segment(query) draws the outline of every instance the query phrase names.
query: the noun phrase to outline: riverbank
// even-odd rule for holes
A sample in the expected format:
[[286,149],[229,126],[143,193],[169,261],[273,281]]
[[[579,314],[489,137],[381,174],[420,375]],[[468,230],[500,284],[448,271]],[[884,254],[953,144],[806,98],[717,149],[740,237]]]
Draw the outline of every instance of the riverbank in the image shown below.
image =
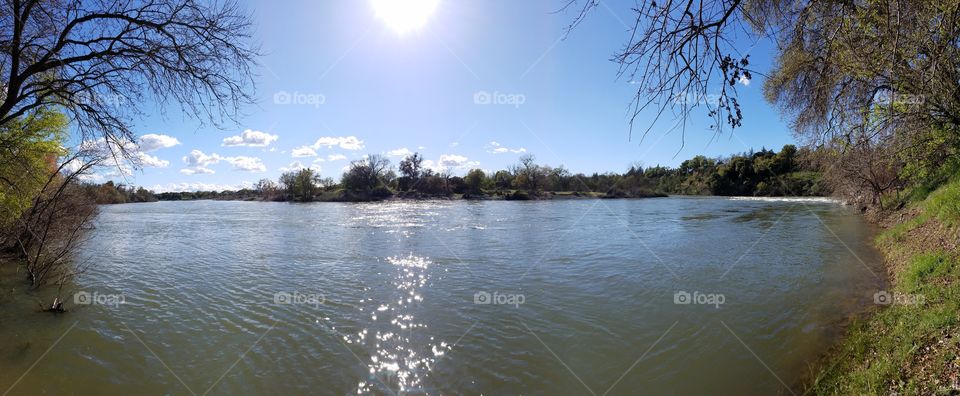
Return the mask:
[[883,255],[888,269],[889,287],[885,294],[874,295],[879,310],[864,318],[856,320],[849,328],[844,339],[823,362],[822,368],[808,385],[811,394],[893,394],[904,395],[957,394],[960,390],[960,284],[960,255],[957,248],[960,241],[960,179],[944,185],[921,200],[906,204],[902,209],[884,217],[879,221],[884,230],[876,238],[876,245]]

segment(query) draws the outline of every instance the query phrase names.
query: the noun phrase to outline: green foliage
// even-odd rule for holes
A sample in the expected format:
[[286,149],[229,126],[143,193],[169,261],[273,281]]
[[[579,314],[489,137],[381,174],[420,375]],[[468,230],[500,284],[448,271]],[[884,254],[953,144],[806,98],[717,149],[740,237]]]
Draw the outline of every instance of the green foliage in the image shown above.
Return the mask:
[[476,195],[482,194],[482,190],[485,184],[487,179],[485,174],[482,170],[478,169],[473,169],[467,173],[464,179],[465,186],[467,194]]
[[951,226],[957,226],[960,222],[960,181],[947,184],[930,195],[926,205],[926,209],[932,215],[945,224]]
[[320,188],[321,179],[319,174],[312,169],[308,168],[303,168],[298,170],[283,173],[280,178],[280,182],[289,200],[297,202],[306,202],[313,201]]
[[86,184],[82,186],[94,199],[97,204],[115,204],[145,202],[156,202],[158,199],[154,193],[141,187],[126,186],[122,184],[116,185],[112,181],[108,181],[102,184]]
[[779,153],[764,149],[758,152],[750,152],[732,156],[728,158],[712,159],[700,156],[685,161],[676,169],[661,167],[647,168],[641,172],[646,178],[656,180],[656,190],[669,194],[741,196],[814,196],[825,195],[829,193],[820,180],[820,173],[808,166],[804,166],[803,156],[809,155],[808,150],[798,150],[794,145],[785,145]]
[[18,218],[28,209],[44,184],[55,170],[57,158],[64,154],[62,146],[66,136],[67,118],[62,114],[53,110],[43,109],[23,118],[11,121],[0,126],[0,225],[6,225]]
[[922,131],[916,131],[909,136],[913,141],[897,154],[904,163],[900,175],[905,181],[913,185],[921,185],[929,192],[952,177],[960,167],[960,158],[957,154],[960,149],[960,135],[958,131],[945,128],[929,128]]

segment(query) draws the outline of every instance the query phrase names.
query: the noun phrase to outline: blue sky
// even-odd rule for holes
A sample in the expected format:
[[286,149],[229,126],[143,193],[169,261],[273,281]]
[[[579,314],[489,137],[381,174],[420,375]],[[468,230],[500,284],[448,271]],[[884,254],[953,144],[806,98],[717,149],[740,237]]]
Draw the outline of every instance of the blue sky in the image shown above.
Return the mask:
[[[506,0],[442,0],[420,29],[400,34],[377,16],[371,0],[251,1],[243,3],[253,14],[257,38],[265,55],[259,63],[256,91],[259,105],[246,108],[239,124],[221,130],[180,115],[175,108],[146,107],[147,118],[136,121],[136,130],[147,137],[142,141],[146,166],[121,181],[161,191],[234,188],[265,178],[276,179],[282,171],[299,166],[314,166],[326,177],[338,178],[349,161],[370,153],[398,154],[419,151],[434,165],[460,174],[472,166],[492,171],[510,166],[524,153],[534,154],[539,162],[585,173],[625,170],[630,163],[673,166],[694,155],[719,156],[761,147],[776,148],[795,141],[788,128],[762,98],[762,77],[738,87],[746,119],[734,135],[715,136],[701,116],[688,127],[682,151],[680,132],[664,133],[673,122],[668,116],[642,141],[637,133],[630,137],[627,110],[636,88],[625,78],[617,80],[617,65],[609,60],[628,38],[624,22],[631,21],[632,1],[607,0],[564,40],[563,35],[574,14],[556,12],[565,0],[520,1]],[[751,50],[751,64],[763,70],[770,64],[771,47],[761,44]],[[646,114],[636,122],[641,128],[650,124]],[[393,156],[394,165],[403,157]]]

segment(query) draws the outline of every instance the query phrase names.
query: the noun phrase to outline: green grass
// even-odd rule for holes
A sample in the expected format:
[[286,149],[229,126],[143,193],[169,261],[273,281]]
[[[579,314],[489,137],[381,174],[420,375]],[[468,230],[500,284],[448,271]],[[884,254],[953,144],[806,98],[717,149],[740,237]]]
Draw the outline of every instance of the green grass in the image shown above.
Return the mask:
[[[913,378],[903,369],[913,362],[916,354],[921,348],[935,341],[941,332],[957,325],[958,299],[960,291],[955,282],[944,284],[944,280],[955,280],[959,273],[956,259],[943,251],[916,257],[906,271],[904,279],[893,290],[902,295],[920,296],[922,302],[917,305],[903,304],[893,304],[870,317],[854,324],[836,354],[828,371],[822,372],[813,385],[812,394],[889,394],[893,386],[901,394],[928,394],[930,384],[923,383],[923,379]],[[954,357],[948,348],[944,348],[943,355],[934,358],[949,362]]]
[[907,220],[892,227],[877,236],[876,241],[878,245],[880,245],[891,242],[899,243],[904,241],[908,232],[918,227],[928,220],[923,214],[914,218]]
[[[945,338],[943,334],[955,334],[960,324],[960,264],[957,252],[931,249],[922,238],[908,238],[906,233],[924,226],[926,231],[947,232],[953,234],[960,221],[960,181],[953,181],[930,193],[925,200],[914,203],[911,208],[921,212],[918,216],[888,229],[877,238],[878,245],[888,258],[897,257],[905,261],[894,267],[897,272],[890,290],[896,294],[921,299],[919,304],[894,303],[863,319],[857,321],[849,329],[845,338],[826,362],[810,386],[811,394],[871,394],[886,395],[895,392],[901,395],[926,394],[950,394],[949,384],[932,384],[930,377],[943,377],[945,368],[956,359],[957,337]],[[928,376],[917,375],[919,365],[927,370]],[[924,348],[939,343],[942,347],[929,350]],[[922,252],[908,256],[903,252]]]
[[955,182],[950,183],[930,194],[925,205],[925,209],[930,215],[934,216],[944,224],[950,226],[957,226],[960,222],[960,182]]

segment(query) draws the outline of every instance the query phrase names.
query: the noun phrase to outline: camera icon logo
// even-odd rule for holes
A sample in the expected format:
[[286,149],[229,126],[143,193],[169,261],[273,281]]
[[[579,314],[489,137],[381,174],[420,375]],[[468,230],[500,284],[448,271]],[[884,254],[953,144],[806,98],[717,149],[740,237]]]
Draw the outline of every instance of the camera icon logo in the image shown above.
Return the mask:
[[273,98],[274,104],[281,105],[286,105],[292,103],[292,96],[289,92],[285,91],[279,91],[274,94]]
[[474,99],[474,103],[480,105],[484,105],[491,104],[492,100],[492,96],[489,92],[485,91],[479,91],[474,94],[473,99]]
[[290,293],[286,292],[278,292],[274,294],[274,303],[277,304],[288,304],[292,303],[292,297]]
[[679,304],[683,305],[690,304],[692,301],[690,293],[685,291],[679,291],[674,294],[674,304]]
[[81,291],[74,294],[74,303],[78,305],[88,305],[92,303],[91,293],[85,291]]
[[492,304],[492,297],[490,293],[483,291],[479,291],[474,294],[474,304]]
[[889,292],[885,291],[879,291],[874,294],[873,299],[874,297],[874,303],[880,305],[890,305],[893,301],[893,296]]

